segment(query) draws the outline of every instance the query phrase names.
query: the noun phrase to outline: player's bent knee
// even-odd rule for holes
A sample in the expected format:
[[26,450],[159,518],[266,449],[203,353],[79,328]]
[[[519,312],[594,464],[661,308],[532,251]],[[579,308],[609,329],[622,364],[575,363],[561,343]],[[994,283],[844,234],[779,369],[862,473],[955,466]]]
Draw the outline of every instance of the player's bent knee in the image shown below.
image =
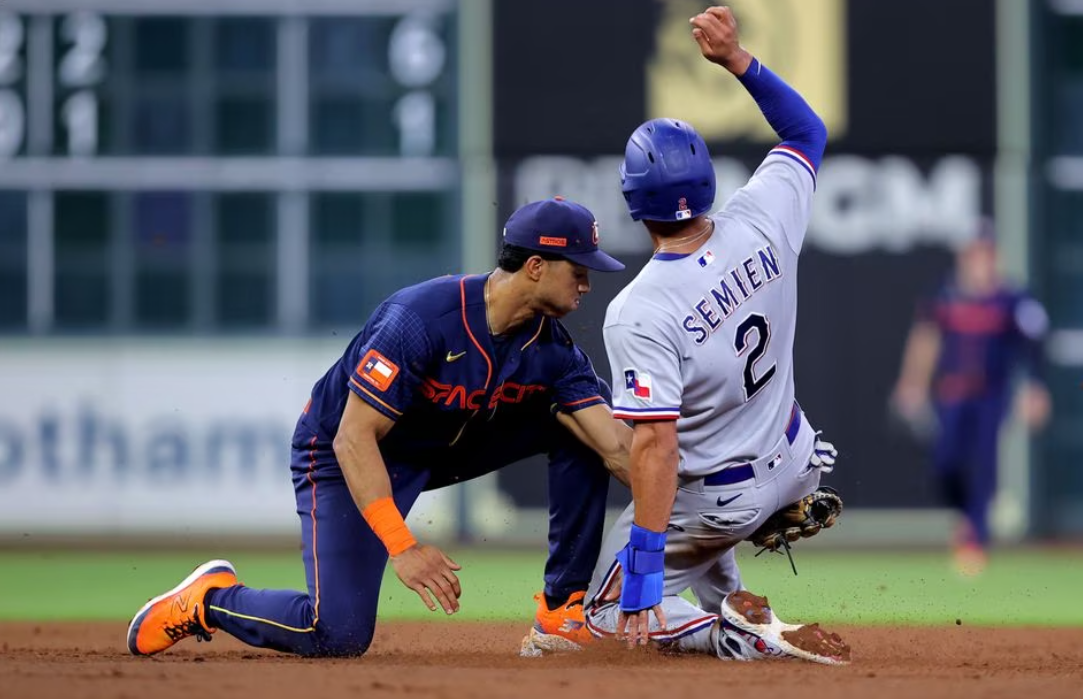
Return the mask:
[[371,645],[373,630],[371,626],[362,628],[355,626],[331,626],[320,624],[317,628],[317,637],[313,655],[317,657],[357,657],[363,655]]

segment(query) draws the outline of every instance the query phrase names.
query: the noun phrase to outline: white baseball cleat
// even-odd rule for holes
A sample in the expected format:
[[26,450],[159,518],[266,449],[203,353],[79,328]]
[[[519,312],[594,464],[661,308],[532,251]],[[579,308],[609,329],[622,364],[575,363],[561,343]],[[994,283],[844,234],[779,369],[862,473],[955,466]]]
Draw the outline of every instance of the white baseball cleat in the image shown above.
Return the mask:
[[729,594],[722,603],[715,647],[720,658],[744,661],[777,658],[795,658],[828,665],[844,665],[850,663],[851,649],[838,635],[822,630],[818,624],[796,625],[783,623],[771,610],[767,598],[743,590]]

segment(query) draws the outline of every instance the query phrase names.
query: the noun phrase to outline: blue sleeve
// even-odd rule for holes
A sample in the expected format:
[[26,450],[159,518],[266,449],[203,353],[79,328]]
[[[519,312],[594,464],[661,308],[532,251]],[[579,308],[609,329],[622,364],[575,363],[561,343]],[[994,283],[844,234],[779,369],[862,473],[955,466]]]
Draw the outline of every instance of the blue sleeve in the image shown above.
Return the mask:
[[799,151],[811,162],[815,170],[819,169],[827,142],[827,130],[825,124],[800,95],[779,77],[754,58],[747,71],[739,79],[755,100],[768,122],[782,140],[782,145]]
[[574,412],[578,410],[606,402],[601,394],[598,378],[590,361],[586,354],[577,345],[570,345],[571,356],[564,372],[557,380],[554,385],[554,397],[564,412]]
[[411,309],[400,304],[384,303],[371,316],[353,353],[352,360],[354,368],[349,380],[349,388],[372,407],[393,420],[397,420],[410,405],[432,357],[432,346],[421,318]]

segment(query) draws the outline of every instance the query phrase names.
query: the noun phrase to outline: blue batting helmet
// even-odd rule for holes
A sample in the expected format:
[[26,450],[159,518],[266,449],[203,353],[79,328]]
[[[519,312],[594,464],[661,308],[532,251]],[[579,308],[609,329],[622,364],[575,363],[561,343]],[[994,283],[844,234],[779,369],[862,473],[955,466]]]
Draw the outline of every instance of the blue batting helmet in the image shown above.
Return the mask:
[[624,160],[619,169],[623,193],[633,220],[680,221],[708,212],[714,203],[716,188],[714,171],[706,145],[702,137],[688,124],[678,120],[661,118],[648,121],[637,128],[627,142]]

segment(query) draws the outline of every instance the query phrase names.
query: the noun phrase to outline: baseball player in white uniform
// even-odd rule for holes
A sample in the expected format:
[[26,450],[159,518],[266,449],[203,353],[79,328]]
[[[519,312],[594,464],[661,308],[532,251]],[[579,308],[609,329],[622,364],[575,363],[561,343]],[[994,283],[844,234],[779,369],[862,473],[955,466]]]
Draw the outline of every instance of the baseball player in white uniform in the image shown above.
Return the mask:
[[[795,400],[792,356],[797,312],[797,268],[827,134],[822,121],[797,93],[740,47],[735,20],[727,7],[713,7],[692,19],[692,33],[705,57],[727,69],[745,85],[783,142],[770,151],[750,180],[717,213],[709,214],[715,195],[714,173],[704,141],[689,125],[669,118],[647,121],[630,137],[621,171],[623,189],[633,218],[645,222],[656,252],[636,278],[608,305],[603,334],[614,378],[614,415],[634,422],[630,472],[634,500],[609,533],[586,597],[586,621],[594,636],[622,638],[632,645],[655,641],[680,650],[710,653],[729,660],[793,657],[830,664],[847,663],[851,652],[841,639],[817,627],[784,624],[767,605],[767,600],[743,589],[733,550],[774,513],[817,490],[821,473],[834,463],[835,448],[819,439]],[[678,596],[690,587],[699,605]]]

